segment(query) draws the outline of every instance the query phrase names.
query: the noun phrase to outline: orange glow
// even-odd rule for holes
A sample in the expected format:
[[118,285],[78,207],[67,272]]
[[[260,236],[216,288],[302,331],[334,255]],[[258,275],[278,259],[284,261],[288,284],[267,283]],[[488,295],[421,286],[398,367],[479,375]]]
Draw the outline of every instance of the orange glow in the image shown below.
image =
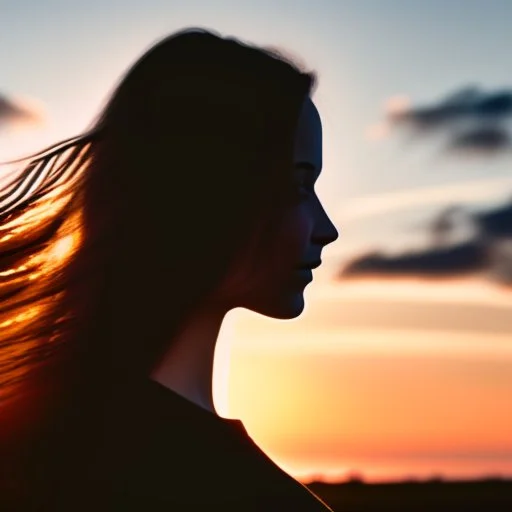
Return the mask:
[[[437,473],[450,477],[474,477],[492,473],[512,475],[512,409],[508,406],[512,392],[511,308],[501,318],[502,332],[473,332],[469,329],[458,330],[456,320],[450,318],[458,309],[430,299],[441,324],[451,321],[452,329],[423,328],[421,321],[416,328],[404,328],[400,309],[389,309],[389,326],[373,325],[376,303],[359,298],[348,312],[340,314],[349,303],[342,300],[322,299],[320,291],[300,318],[290,321],[274,320],[239,309],[229,319],[232,324],[230,358],[229,416],[242,419],[250,435],[281,467],[305,482],[315,476],[335,480],[358,471],[371,481],[411,476],[424,477]],[[343,326],[345,318],[351,317],[358,307],[367,325]],[[379,288],[368,283],[365,291],[377,292]],[[500,296],[496,306],[505,306],[506,298]],[[450,301],[457,303],[454,283]],[[417,302],[421,293],[421,285],[416,283]],[[425,285],[425,297],[434,286]],[[406,289],[396,286],[401,298]],[[390,284],[387,297],[394,295]],[[473,283],[474,294],[481,289]],[[461,328],[467,320],[461,316]]]

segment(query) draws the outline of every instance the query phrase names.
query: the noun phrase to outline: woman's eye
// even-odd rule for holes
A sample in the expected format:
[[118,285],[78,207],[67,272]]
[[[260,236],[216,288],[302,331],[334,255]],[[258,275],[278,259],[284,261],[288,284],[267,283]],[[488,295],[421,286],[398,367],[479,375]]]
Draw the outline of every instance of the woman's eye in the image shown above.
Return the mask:
[[306,198],[308,197],[314,192],[312,187],[305,183],[297,182],[295,186],[295,188],[297,195],[301,198]]
[[296,175],[293,181],[293,192],[295,197],[300,200],[307,199],[314,193],[314,184],[310,181],[306,175],[298,174],[300,175]]

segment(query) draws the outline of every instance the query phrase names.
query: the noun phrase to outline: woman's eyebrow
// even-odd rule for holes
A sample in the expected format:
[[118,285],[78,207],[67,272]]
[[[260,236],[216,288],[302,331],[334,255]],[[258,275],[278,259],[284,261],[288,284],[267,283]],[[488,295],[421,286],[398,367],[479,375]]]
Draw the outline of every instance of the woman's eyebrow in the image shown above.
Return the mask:
[[317,171],[316,167],[312,164],[309,162],[299,162],[295,164],[295,167],[298,169],[302,169],[312,171]]
[[305,170],[311,172],[315,174],[315,177],[318,177],[320,175],[321,169],[317,169],[312,163],[306,161],[302,161],[295,164],[295,169],[298,170]]

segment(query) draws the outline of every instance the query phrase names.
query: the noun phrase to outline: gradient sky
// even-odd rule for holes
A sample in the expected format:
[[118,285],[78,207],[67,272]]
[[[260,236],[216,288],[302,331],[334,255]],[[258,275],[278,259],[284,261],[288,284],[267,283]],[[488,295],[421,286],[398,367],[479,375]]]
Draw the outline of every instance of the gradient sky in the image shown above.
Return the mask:
[[260,44],[276,45],[291,52],[319,73],[319,86],[315,97],[324,125],[324,170],[316,189],[340,231],[340,239],[325,251],[324,266],[306,292],[307,308],[303,316],[292,322],[275,322],[238,309],[231,314],[222,333],[217,354],[216,402],[222,415],[242,417],[256,440],[281,464],[297,475],[319,474],[335,476],[354,469],[377,479],[399,475],[512,473],[512,416],[507,405],[512,395],[512,302],[510,295],[480,279],[435,284],[422,282],[329,284],[329,276],[346,255],[372,244],[396,247],[425,243],[426,233],[415,229],[435,207],[456,200],[491,204],[512,189],[509,158],[461,160],[439,157],[429,142],[406,145],[394,136],[372,141],[371,127],[383,119],[385,101],[402,94],[414,104],[435,102],[465,86],[474,84],[492,90],[510,86],[509,56],[512,2],[505,0],[429,0],[252,1],[90,0],[86,2],[49,0],[0,2],[0,94],[40,111],[46,124],[0,131],[0,159],[12,158],[83,131],[100,109],[123,72],[156,40],[184,26],[204,26]]

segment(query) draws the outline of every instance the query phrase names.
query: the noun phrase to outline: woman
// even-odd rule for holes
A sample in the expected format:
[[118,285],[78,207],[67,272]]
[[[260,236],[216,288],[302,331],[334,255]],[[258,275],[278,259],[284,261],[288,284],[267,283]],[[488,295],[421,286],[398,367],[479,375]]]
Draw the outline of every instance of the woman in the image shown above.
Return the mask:
[[125,75],[88,132],[32,156],[17,179],[4,186],[1,201],[1,240],[2,302],[1,306],[2,496],[8,510],[273,511],[330,510],[324,503],[275,465],[251,440],[240,421],[220,418],[215,412],[212,396],[212,372],[215,343],[225,313],[240,306],[274,318],[293,319],[303,311],[303,289],[311,280],[311,268],[319,264],[322,248],[339,236],[313,191],[322,165],[321,121],[311,96],[316,78],[274,50],[258,48],[211,31],[193,28],[172,34],[148,50]]

